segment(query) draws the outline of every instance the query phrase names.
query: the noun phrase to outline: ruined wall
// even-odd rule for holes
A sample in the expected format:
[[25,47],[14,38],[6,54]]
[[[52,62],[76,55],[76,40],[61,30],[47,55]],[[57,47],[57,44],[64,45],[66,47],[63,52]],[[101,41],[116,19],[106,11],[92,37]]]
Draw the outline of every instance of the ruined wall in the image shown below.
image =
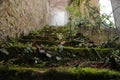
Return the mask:
[[113,11],[114,18],[116,26],[120,32],[120,0],[111,0]]
[[48,0],[0,0],[0,41],[3,40],[5,41],[6,37],[9,36],[13,37],[17,37],[21,34],[19,33],[25,33],[25,34],[32,30],[38,29],[42,27],[45,24],[47,19],[46,20],[47,14],[44,13],[47,13]]

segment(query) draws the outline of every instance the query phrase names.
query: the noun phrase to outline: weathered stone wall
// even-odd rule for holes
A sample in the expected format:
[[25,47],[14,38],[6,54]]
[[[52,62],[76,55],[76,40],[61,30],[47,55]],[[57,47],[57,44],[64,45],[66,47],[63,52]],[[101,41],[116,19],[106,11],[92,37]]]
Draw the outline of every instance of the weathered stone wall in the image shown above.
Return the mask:
[[25,34],[32,30],[38,29],[42,27],[46,22],[47,18],[46,20],[47,14],[44,13],[47,13],[48,0],[0,0],[0,41],[3,40],[5,41],[6,37],[9,36],[14,37],[18,37],[21,33],[25,33]]
[[66,5],[67,7],[70,0],[50,0],[50,6],[51,10],[56,9],[63,10],[61,11],[66,11]]
[[113,11],[114,18],[116,26],[120,32],[120,0],[111,0]]

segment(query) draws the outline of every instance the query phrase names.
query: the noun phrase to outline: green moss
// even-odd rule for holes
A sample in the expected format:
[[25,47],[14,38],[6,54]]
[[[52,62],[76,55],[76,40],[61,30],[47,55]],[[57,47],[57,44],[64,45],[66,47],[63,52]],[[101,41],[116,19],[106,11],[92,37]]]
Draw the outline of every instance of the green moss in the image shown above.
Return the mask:
[[105,48],[101,50],[100,53],[101,55],[106,56],[112,52],[112,49],[106,48]]
[[[103,48],[105,49],[96,48],[80,48],[70,47],[64,46],[63,49],[63,51],[61,51],[63,57],[70,57],[74,55],[77,56],[74,58],[81,58],[93,60],[100,59],[99,56],[100,55],[102,58],[105,58],[107,54],[108,55],[111,51],[113,49],[109,48]],[[53,50],[59,50],[59,47],[46,47],[46,49]],[[99,54],[99,55],[98,55],[98,54]]]
[[[93,48],[77,48],[64,46],[63,49],[60,50],[60,48],[56,46],[54,47],[45,47],[42,49],[46,51],[44,52],[51,52],[50,55],[52,55],[52,58],[49,59],[48,57],[47,61],[50,62],[50,65],[56,63],[56,62],[61,62],[63,66],[66,62],[67,62],[71,60],[84,60],[82,59],[86,60],[84,59],[89,60],[99,60],[100,58],[101,56],[103,59],[111,52],[111,48],[101,49],[97,48],[91,49]],[[6,60],[7,58],[7,61],[11,61],[13,64],[17,64],[19,65],[23,64],[30,65],[34,64],[36,59],[35,58],[36,56],[39,60],[43,60],[44,58],[42,58],[41,59],[40,54],[38,54],[35,47],[29,46],[25,46],[25,45],[23,46],[16,46],[5,48],[9,53],[9,55],[4,58]],[[61,58],[61,59],[62,60],[58,61],[56,59],[57,56]],[[1,58],[2,60],[4,59],[2,58]],[[43,62],[41,64],[45,62],[43,61]],[[100,57],[99,56],[100,54]]]
[[19,80],[23,79],[24,80],[29,80],[27,79],[32,80],[119,80],[120,76],[120,72],[118,72],[106,69],[102,69],[86,68],[73,68],[61,67],[49,69],[44,69],[32,68],[18,67],[14,68],[16,67],[10,67],[9,70],[1,70],[0,68],[0,73],[1,75],[0,79],[3,80]]
[[112,79],[116,80],[120,78],[120,73],[118,72],[113,71],[105,69],[100,69],[86,68],[78,68],[80,69],[76,68],[72,68],[74,69],[70,69],[70,72],[74,73],[75,74],[76,74],[78,79],[89,80],[108,80]]

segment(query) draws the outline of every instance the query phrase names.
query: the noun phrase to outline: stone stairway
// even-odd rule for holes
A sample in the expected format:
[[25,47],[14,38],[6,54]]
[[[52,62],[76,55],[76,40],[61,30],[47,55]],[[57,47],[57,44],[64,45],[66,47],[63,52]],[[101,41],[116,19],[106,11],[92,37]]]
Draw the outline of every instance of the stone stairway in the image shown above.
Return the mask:
[[[97,46],[99,45],[95,45],[93,41],[92,41],[88,38],[82,34],[81,33],[77,33],[72,36],[68,28],[64,27],[57,27],[59,28],[53,27],[46,27],[41,30],[35,31],[34,31],[25,36],[21,36],[17,41],[13,41],[15,40],[9,42],[10,46],[6,48],[6,50],[9,54],[9,56],[7,56],[7,59],[13,60],[13,62],[21,64],[21,63],[30,64],[37,63],[37,64],[41,63],[40,64],[47,61],[53,63],[60,62],[67,63],[68,61],[79,60],[101,60],[101,59],[106,57],[110,52],[111,54],[111,48],[106,48],[102,49]],[[4,53],[3,51],[0,52]]]

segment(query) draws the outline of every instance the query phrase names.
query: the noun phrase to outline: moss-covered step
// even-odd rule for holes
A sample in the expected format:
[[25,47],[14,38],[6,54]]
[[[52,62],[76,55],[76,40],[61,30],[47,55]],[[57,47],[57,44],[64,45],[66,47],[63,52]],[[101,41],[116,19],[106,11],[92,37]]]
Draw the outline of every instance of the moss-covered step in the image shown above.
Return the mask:
[[59,68],[45,69],[41,70],[43,69],[26,68],[18,67],[18,68],[0,69],[0,80],[119,80],[120,78],[120,72],[112,71],[113,70],[102,69],[86,68],[63,68],[65,67]]
[[[43,47],[43,49],[46,53],[49,52],[50,52],[49,55],[50,53],[53,57],[55,56],[59,56],[63,58],[69,58],[74,59],[72,58],[77,59],[79,58],[84,59],[96,60],[99,59],[104,58],[110,54],[111,54],[112,50],[112,48],[106,48],[102,49],[98,48],[80,48],[70,47],[64,46],[62,47],[57,46],[53,47]],[[13,57],[17,56],[18,58],[18,55],[24,56],[29,55],[27,56],[33,55],[32,57],[36,56],[35,54],[37,53],[38,54],[36,47],[30,47],[26,46],[20,47],[22,46],[18,47],[20,46],[16,46],[12,47],[6,48],[7,52],[8,50],[9,56],[15,56]]]
[[[23,46],[17,46],[5,48],[1,49],[2,52],[0,52],[1,58],[0,56],[0,61],[4,61],[7,62],[11,61],[15,64],[34,64],[36,60],[37,57],[37,61],[42,60],[44,64],[44,59],[50,63],[50,65],[55,62],[60,62],[65,63],[71,60],[96,60],[94,61],[98,60],[103,59],[107,56],[109,55],[107,54],[111,54],[112,49],[110,48],[101,49],[99,48],[78,48],[65,46],[61,46],[47,47],[44,46],[42,49],[44,56],[40,53],[36,47],[30,46],[32,47],[25,45],[21,45]],[[45,56],[45,55],[49,55],[48,54],[52,56],[50,58]],[[7,55],[6,53],[7,51]],[[59,57],[59,61],[58,59]]]
[[53,51],[53,52],[56,51],[63,57],[74,58],[88,59],[93,60],[105,58],[107,56],[109,55],[107,54],[111,54],[112,50],[112,48],[106,48],[102,49],[98,48],[78,48],[72,47],[65,46],[61,47],[45,47],[45,49]]
[[57,39],[58,39],[57,36],[53,36],[49,35],[51,36],[47,36],[35,35],[26,35],[28,36],[24,36],[20,38],[21,41],[21,39],[25,40],[24,39],[26,40],[30,39],[43,40],[44,40]]
[[30,39],[21,39],[20,42],[23,43],[31,42],[34,43],[35,42],[39,45],[43,44],[44,45],[57,45],[61,42],[57,41],[51,40],[42,40]]

